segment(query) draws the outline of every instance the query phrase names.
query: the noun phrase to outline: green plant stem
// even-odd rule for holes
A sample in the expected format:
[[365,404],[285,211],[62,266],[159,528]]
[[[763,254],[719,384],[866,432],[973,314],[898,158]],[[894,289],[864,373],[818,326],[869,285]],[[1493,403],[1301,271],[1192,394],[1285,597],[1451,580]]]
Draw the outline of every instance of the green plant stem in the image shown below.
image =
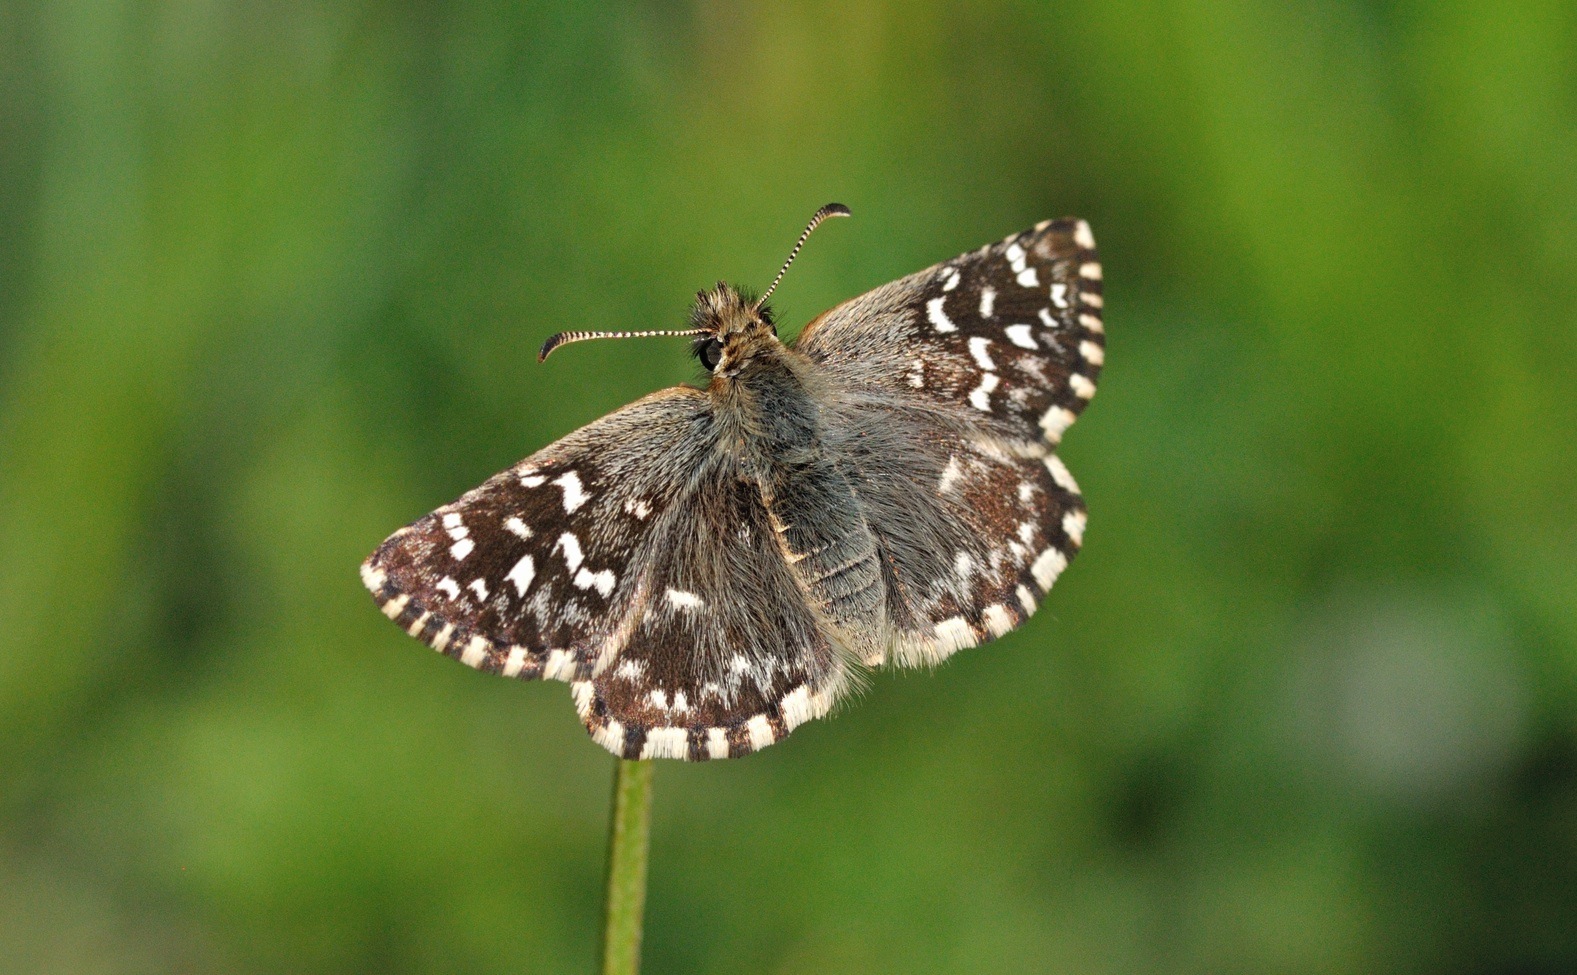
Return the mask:
[[619,760],[615,775],[613,809],[610,827],[605,922],[601,971],[605,975],[636,975],[639,971],[646,889],[653,768],[653,762]]

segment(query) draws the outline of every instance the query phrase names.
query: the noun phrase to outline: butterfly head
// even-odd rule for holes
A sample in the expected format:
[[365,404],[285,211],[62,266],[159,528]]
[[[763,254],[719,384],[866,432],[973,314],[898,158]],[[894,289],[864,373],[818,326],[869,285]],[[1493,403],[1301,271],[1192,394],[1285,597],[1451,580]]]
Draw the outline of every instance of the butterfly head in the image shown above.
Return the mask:
[[708,371],[717,376],[732,378],[744,371],[754,359],[780,345],[770,309],[761,302],[720,281],[714,288],[698,292],[691,316],[692,328],[698,333],[694,343],[694,353]]

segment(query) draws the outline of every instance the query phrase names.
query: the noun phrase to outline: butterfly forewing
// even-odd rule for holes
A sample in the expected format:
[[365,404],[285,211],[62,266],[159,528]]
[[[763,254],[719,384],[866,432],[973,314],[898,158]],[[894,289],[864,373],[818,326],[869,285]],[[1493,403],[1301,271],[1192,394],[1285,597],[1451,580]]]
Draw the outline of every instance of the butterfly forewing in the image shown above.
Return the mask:
[[669,390],[628,406],[566,437],[388,538],[365,563],[362,575],[387,615],[431,646],[476,668],[523,678],[571,679],[589,673],[626,613],[647,560],[688,488],[687,475],[709,450],[710,408],[699,391]]
[[717,451],[711,403],[701,391],[679,388],[648,397],[572,434],[390,537],[363,566],[363,578],[388,616],[429,645],[478,669],[526,679],[570,680],[580,717],[600,744],[625,757],[713,758],[744,754],[782,739],[800,722],[826,712],[842,682],[842,670],[778,552],[759,494]]
[[834,376],[855,388],[880,389],[903,397],[969,413],[985,432],[1011,441],[1057,443],[1093,395],[1104,356],[1101,271],[1091,230],[1083,220],[1055,220],[891,283],[833,308],[809,324],[795,347],[825,365]]

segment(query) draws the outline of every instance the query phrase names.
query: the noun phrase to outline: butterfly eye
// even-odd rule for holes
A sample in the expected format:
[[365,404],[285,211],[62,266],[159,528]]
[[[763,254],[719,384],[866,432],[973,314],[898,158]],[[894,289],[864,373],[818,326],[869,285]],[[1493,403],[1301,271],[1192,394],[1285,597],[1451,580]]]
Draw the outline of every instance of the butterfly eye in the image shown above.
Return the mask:
[[722,346],[719,340],[714,338],[706,340],[699,350],[699,357],[703,367],[709,371],[714,371],[720,363],[722,356]]

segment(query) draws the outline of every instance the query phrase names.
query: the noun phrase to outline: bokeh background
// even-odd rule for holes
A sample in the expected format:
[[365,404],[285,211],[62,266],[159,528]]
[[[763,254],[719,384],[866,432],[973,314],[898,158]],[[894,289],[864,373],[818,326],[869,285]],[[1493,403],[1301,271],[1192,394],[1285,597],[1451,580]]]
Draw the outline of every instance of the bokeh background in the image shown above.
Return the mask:
[[537,366],[536,346],[559,328],[679,326],[694,290],[721,278],[761,288],[813,208],[838,199],[857,215],[819,232],[778,295],[785,322],[1051,216],[1086,216],[1103,246],[1110,353],[1099,395],[1062,450],[1090,499],[1089,544],[1029,627],[930,672],[880,676],[858,705],[745,762],[659,767],[646,961],[648,972],[1358,972],[1557,973],[1577,968],[1577,6],[1470,0],[680,3],[11,0],[0,7],[0,971],[24,973],[586,973],[594,963],[611,760],[577,725],[565,688],[488,678],[435,655],[388,625],[359,586],[356,565],[386,534],[542,445],[645,392],[695,376],[681,342],[587,344]]

